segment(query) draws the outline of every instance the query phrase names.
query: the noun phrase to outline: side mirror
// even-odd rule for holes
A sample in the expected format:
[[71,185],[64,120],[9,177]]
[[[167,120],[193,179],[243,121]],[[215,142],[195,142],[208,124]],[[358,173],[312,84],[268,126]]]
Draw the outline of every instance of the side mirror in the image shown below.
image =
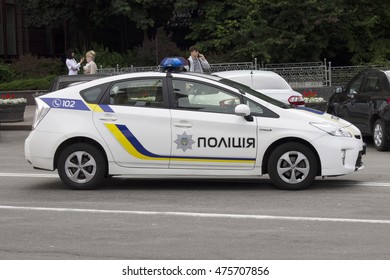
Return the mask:
[[252,118],[254,117],[250,115],[251,112],[249,106],[245,104],[240,104],[235,107],[235,113],[236,115],[244,117],[247,121],[251,122],[255,119]]
[[250,109],[248,105],[244,104],[240,104],[235,107],[235,114],[239,116],[245,117],[249,116],[251,112],[250,113]]
[[334,91],[334,93],[340,94],[341,93],[344,91],[343,87],[339,87],[341,86],[337,87],[336,87]]

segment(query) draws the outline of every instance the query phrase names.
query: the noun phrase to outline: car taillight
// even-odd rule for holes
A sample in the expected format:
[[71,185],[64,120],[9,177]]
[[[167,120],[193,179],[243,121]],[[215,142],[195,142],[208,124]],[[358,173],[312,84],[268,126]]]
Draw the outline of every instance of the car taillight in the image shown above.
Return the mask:
[[33,122],[32,129],[35,130],[35,129],[43,118],[45,117],[48,112],[49,112],[50,108],[47,104],[38,98],[35,99],[36,103],[36,109]]
[[288,102],[292,105],[299,106],[303,106],[305,105],[305,101],[303,97],[301,96],[290,96],[288,100]]
[[390,98],[388,98],[387,101],[388,104],[390,104]]

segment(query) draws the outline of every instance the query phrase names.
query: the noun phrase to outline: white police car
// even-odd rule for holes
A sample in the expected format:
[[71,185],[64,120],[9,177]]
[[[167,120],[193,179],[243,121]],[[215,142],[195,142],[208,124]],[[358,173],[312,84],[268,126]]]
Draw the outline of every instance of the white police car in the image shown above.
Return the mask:
[[65,184],[75,189],[87,189],[95,187],[105,177],[124,175],[136,177],[209,178],[257,178],[268,173],[275,186],[284,189],[302,189],[311,185],[317,176],[336,176],[350,173],[362,168],[361,156],[366,152],[360,131],[353,125],[341,119],[307,108],[294,108],[257,92],[248,87],[230,80],[203,74],[169,71],[125,74],[103,78],[47,94],[36,98],[37,108],[32,132],[25,141],[25,156],[35,169],[58,170],[60,177]]

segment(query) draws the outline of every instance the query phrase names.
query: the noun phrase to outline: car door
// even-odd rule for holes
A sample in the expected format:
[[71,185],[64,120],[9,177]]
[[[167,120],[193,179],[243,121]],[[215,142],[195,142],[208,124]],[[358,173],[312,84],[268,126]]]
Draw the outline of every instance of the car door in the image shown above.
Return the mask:
[[102,138],[110,149],[113,157],[116,163],[121,166],[128,167],[168,168],[171,145],[171,127],[170,112],[167,106],[168,102],[163,95],[163,77],[152,77],[150,78],[143,78],[123,80],[112,83],[103,101],[95,110],[93,115],[94,123]]
[[357,111],[355,106],[356,98],[358,98],[361,93],[362,87],[364,81],[365,73],[362,73],[354,78],[347,86],[345,90],[342,94],[338,95],[338,101],[337,99],[338,107],[337,112],[339,116],[346,120],[350,121],[352,123],[356,123],[356,115]]
[[355,125],[360,129],[362,133],[367,134],[371,134],[370,121],[371,115],[377,110],[375,103],[380,92],[382,91],[380,73],[379,71],[371,71],[366,75],[365,79],[361,94],[357,95],[356,100],[354,104]]
[[256,161],[257,145],[257,120],[248,121],[244,117],[234,114],[234,107],[242,102],[240,95],[207,83],[194,80],[188,80],[173,78],[170,90],[172,110],[172,135],[170,168],[221,170],[232,169],[253,169]]

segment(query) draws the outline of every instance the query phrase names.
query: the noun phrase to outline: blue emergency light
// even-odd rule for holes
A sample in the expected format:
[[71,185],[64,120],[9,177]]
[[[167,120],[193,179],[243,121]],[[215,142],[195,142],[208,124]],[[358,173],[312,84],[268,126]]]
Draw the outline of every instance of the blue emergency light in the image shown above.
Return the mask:
[[162,72],[178,72],[187,71],[188,65],[188,60],[182,57],[167,57],[162,60],[160,64],[160,68]]

